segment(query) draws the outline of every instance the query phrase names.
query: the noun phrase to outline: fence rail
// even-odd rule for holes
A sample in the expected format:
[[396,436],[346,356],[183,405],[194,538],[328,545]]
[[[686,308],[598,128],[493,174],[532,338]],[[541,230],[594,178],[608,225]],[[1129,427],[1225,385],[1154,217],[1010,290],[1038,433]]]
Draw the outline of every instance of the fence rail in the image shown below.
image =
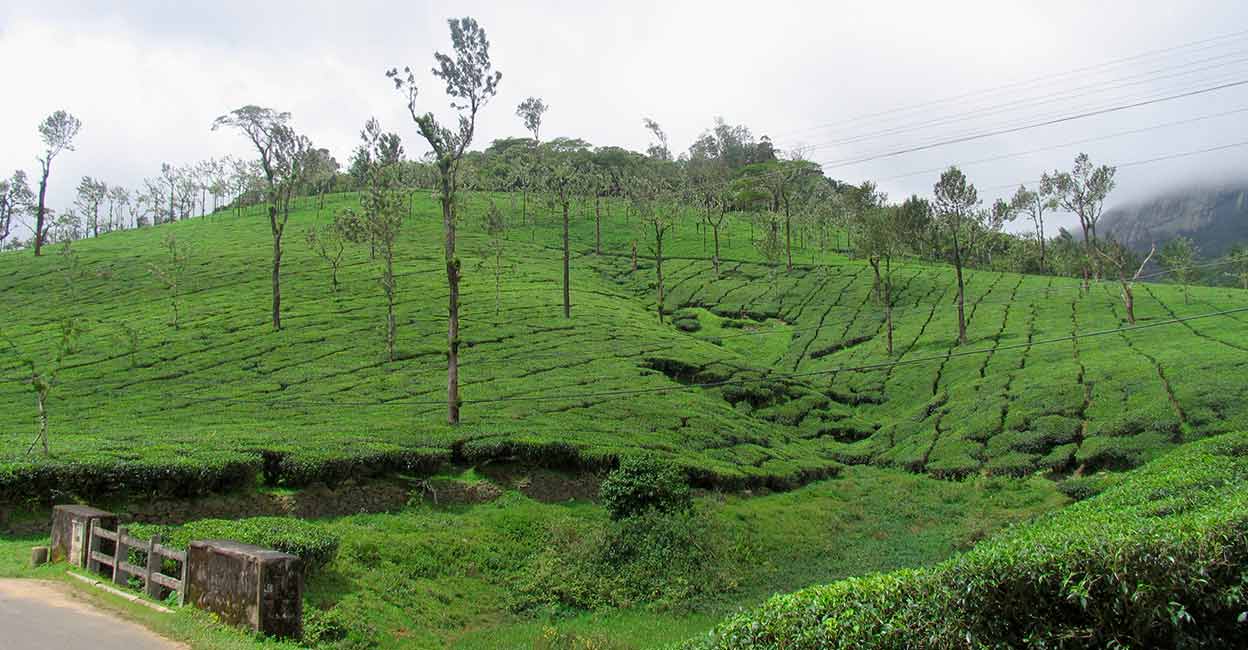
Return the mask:
[[[158,534],[147,540],[131,536],[123,525],[115,531],[111,531],[95,523],[88,532],[87,569],[93,572],[109,576],[115,584],[125,585],[131,576],[143,580],[145,593],[150,597],[159,599],[164,589],[177,592],[180,603],[184,602],[187,573],[187,557],[186,552],[164,546]],[[129,562],[131,550],[141,553],[146,559],[144,567]],[[163,573],[164,559],[177,563],[176,577]],[[112,546],[110,555],[106,546]]]

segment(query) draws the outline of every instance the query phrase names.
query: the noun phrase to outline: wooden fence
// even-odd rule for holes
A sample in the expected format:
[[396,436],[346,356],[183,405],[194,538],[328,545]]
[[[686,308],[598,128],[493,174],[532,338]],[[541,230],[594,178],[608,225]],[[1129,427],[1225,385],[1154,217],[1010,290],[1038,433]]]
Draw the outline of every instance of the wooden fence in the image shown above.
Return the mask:
[[[160,543],[160,536],[156,535],[147,541],[128,535],[126,527],[120,525],[115,532],[98,525],[91,525],[88,532],[87,567],[92,572],[109,576],[115,584],[126,586],[129,576],[143,580],[145,593],[152,598],[161,599],[163,588],[177,592],[180,604],[184,602],[187,576],[187,552],[166,547]],[[163,559],[173,560],[177,566],[177,578],[163,573]],[[131,549],[145,555],[145,566],[139,566],[128,562]],[[105,549],[110,546],[112,550],[111,554]]]

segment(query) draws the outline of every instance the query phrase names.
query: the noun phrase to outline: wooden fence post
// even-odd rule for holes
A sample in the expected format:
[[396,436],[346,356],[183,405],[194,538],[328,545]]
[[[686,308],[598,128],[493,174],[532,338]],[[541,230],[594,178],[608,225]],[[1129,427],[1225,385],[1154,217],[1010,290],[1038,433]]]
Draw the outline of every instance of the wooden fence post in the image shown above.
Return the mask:
[[122,568],[122,563],[127,561],[128,557],[128,547],[124,541],[128,533],[126,527],[118,526],[117,531],[117,539],[115,545],[115,550],[113,570],[113,583],[124,586],[126,583],[126,576],[125,572]]
[[89,573],[98,574],[100,571],[100,565],[98,561],[94,559],[94,553],[98,551],[99,547],[95,533],[96,521],[88,521],[86,527],[86,550],[85,565]]
[[160,573],[162,561],[160,556],[156,553],[156,546],[160,540],[160,534],[155,534],[147,541],[145,576],[145,590],[147,595],[154,599],[159,599],[162,587],[153,580],[153,574]]
[[189,550],[183,554],[182,558],[180,576],[181,586],[178,590],[179,605],[182,606],[186,604],[186,596],[188,589],[190,559]]

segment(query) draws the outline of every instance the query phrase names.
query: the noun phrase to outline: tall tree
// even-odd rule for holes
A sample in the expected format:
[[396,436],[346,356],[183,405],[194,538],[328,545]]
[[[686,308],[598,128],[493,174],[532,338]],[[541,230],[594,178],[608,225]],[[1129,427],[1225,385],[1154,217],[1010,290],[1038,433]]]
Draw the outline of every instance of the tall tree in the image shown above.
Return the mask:
[[1033,224],[1035,235],[1039,248],[1039,267],[1042,274],[1046,271],[1046,250],[1047,236],[1045,230],[1044,216],[1046,212],[1056,208],[1058,199],[1050,193],[1028,190],[1025,185],[1021,185],[1011,199],[1011,207],[1018,213],[1026,213]]
[[[168,163],[162,163],[161,168],[161,177],[163,181],[168,187],[168,211],[166,219],[167,222],[172,222],[177,220],[176,202],[177,196],[177,187],[179,179],[179,172],[177,168]],[[159,224],[159,218],[155,221]]]
[[77,340],[83,329],[76,318],[70,317],[60,321],[60,333],[54,357],[48,360],[45,355],[23,355],[12,340],[0,332],[0,340],[6,343],[9,349],[29,371],[28,382],[36,398],[37,434],[25,453],[29,455],[37,446],[41,445],[43,456],[49,455],[49,419],[48,400],[54,387],[58,384],[58,376],[69,356],[77,351]]
[[902,250],[905,234],[902,210],[895,206],[882,206],[870,209],[856,220],[857,231],[858,252],[866,257],[873,271],[877,298],[884,307],[887,332],[886,346],[888,354],[893,354],[893,268],[891,262],[895,254]]
[[1227,273],[1240,282],[1243,289],[1248,290],[1248,244],[1240,244],[1233,246],[1227,254],[1225,261],[1229,264],[1230,269]]
[[259,156],[259,163],[265,178],[269,220],[272,239],[272,325],[275,330],[281,330],[281,299],[280,274],[283,249],[283,236],[288,219],[292,195],[304,175],[307,155],[312,148],[307,138],[297,134],[289,125],[290,113],[248,104],[214,120],[213,128],[230,127],[238,129],[255,147]]
[[[379,253],[381,265],[381,283],[387,307],[386,336],[387,359],[392,362],[396,359],[397,320],[396,316],[397,294],[397,277],[395,272],[396,245],[405,212],[405,199],[401,184],[401,170],[398,163],[383,152],[390,144],[390,140],[373,117],[366,124],[360,135],[363,145],[369,152],[366,180],[360,198],[360,213],[348,211],[338,225],[348,232],[348,237],[357,241],[368,240],[374,252]],[[354,228],[343,226],[343,222],[359,224]]]
[[385,73],[405,96],[410,115],[433,152],[439,176],[439,188],[444,230],[444,251],[448,288],[448,423],[457,424],[460,419],[460,404],[458,384],[459,318],[459,288],[461,263],[456,254],[456,222],[455,201],[460,163],[474,136],[478,112],[496,94],[501,72],[493,71],[489,53],[489,42],[485,31],[472,17],[448,20],[452,41],[453,57],[439,52],[434,54],[438,65],[432,73],[446,83],[446,93],[450,98],[452,108],[458,111],[458,130],[453,130],[444,126],[429,112],[417,114],[417,88],[411,68],[405,67],[402,77],[396,68]]
[[44,154],[38,158],[41,170],[34,236],[34,254],[40,256],[49,225],[47,221],[46,195],[52,162],[61,152],[74,150],[73,141],[81,129],[81,120],[63,110],[58,110],[46,118],[38,127],[41,138],[45,146]]
[[1112,236],[1100,246],[1091,248],[1115,274],[1119,281],[1128,323],[1134,325],[1136,321],[1134,309],[1134,298],[1133,287],[1147,265],[1156,252],[1156,247],[1152,246],[1147,256],[1141,262],[1138,255],[1128,247],[1114,240]]
[[1068,212],[1075,214],[1078,218],[1089,253],[1086,257],[1088,264],[1084,271],[1085,289],[1090,274],[1100,275],[1098,258],[1104,259],[1097,254],[1097,235],[1096,228],[1103,211],[1104,203],[1110,191],[1114,188],[1116,168],[1104,165],[1095,167],[1086,153],[1080,153],[1076,158],[1072,172],[1055,171],[1051,174],[1043,174],[1041,181],[1041,194],[1052,197],[1061,208]]
[[963,173],[955,166],[944,172],[935,186],[932,204],[936,224],[948,249],[955,270],[957,285],[958,340],[960,344],[967,344],[963,268],[987,235],[999,231],[1007,215],[997,210],[983,210],[976,187],[969,182]]
[[165,257],[157,262],[149,265],[150,271],[164,286],[168,292],[172,311],[172,319],[171,324],[175,330],[180,328],[181,299],[186,271],[189,264],[190,248],[186,242],[179,242],[173,230],[167,232],[163,240],[163,245],[165,249]]
[[585,177],[586,171],[572,159],[571,155],[548,152],[541,157],[551,163],[543,173],[543,186],[561,209],[562,215],[562,247],[563,251],[562,268],[563,310],[565,318],[570,318],[570,206],[575,197],[583,193],[586,181]]
[[1180,236],[1169,241],[1165,244],[1160,252],[1159,261],[1161,265],[1172,277],[1176,281],[1182,285],[1185,305],[1189,303],[1189,285],[1197,278],[1197,270],[1194,265],[1198,250],[1196,244],[1189,238]]
[[5,241],[12,233],[15,220],[32,209],[34,198],[27,182],[25,172],[17,170],[10,179],[0,180],[0,249],[2,249]]
[[544,114],[550,107],[539,98],[535,97],[529,97],[520,103],[516,110],[516,115],[521,118],[525,129],[532,133],[533,137],[535,143],[540,143],[540,131]]
[[651,249],[655,262],[657,297],[656,309],[659,321],[663,323],[665,302],[665,278],[663,273],[664,251],[664,243],[669,232],[676,224],[682,209],[680,196],[660,178],[651,176],[637,179],[633,187],[634,200],[638,208],[641,226],[651,243]]
[[656,141],[651,143],[647,149],[647,153],[651,158],[662,161],[670,161],[672,158],[669,147],[668,136],[659,124],[651,118],[647,117],[643,119],[643,125],[654,137]]
[[100,208],[108,194],[108,186],[102,181],[98,181],[88,176],[83,176],[77,189],[76,207],[86,221],[92,232],[92,237],[99,237],[100,215]]
[[126,227],[125,222],[128,208],[131,201],[131,195],[129,190],[121,186],[114,186],[109,191],[110,217],[113,222],[113,228],[120,230]]

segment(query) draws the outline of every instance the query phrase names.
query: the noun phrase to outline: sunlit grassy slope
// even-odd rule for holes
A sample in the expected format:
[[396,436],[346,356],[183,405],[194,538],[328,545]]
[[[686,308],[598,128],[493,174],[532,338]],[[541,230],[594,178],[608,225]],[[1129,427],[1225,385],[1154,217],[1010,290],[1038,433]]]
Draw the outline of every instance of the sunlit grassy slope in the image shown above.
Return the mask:
[[[498,314],[492,273],[480,263],[485,242],[476,223],[488,197],[473,195],[464,201],[463,423],[455,429],[444,424],[446,294],[436,205],[419,192],[399,246],[399,361],[384,360],[384,301],[367,247],[349,248],[337,294],[330,291],[328,270],[304,244],[301,230],[356,202],[348,195],[333,197],[323,210],[301,202],[287,230],[283,277],[283,332],[268,325],[270,229],[258,210],[103,236],[36,258],[25,252],[0,255],[0,324],[21,354],[48,362],[67,316],[86,327],[49,400],[52,460],[23,454],[35,431],[35,399],[17,355],[0,356],[0,474],[28,477],[78,461],[78,476],[146,468],[133,481],[150,484],[209,466],[229,485],[253,467],[284,483],[384,467],[416,469],[447,461],[519,456],[558,465],[595,465],[618,453],[643,448],[670,456],[705,483],[785,485],[833,472],[842,463],[874,463],[942,476],[1133,465],[1187,438],[1248,426],[1242,366],[1248,359],[1248,313],[1069,341],[1044,341],[1124,325],[1115,285],[1103,284],[1083,297],[1072,280],[971,271],[968,289],[971,344],[958,348],[950,268],[909,262],[898,271],[897,365],[863,372],[843,369],[885,363],[881,316],[866,263],[804,246],[791,273],[764,266],[740,223],[725,237],[723,274],[713,277],[705,236],[690,223],[679,227],[668,246],[668,306],[681,328],[655,318],[652,263],[635,220],[617,203],[605,219],[606,255],[592,255],[592,211],[578,208],[574,217],[573,319],[561,317],[556,219],[541,205],[524,226],[509,197],[496,197],[512,226]],[[1142,324],[1245,305],[1248,294],[1230,289],[1193,289],[1190,305],[1170,284],[1139,287],[1136,309]],[[180,328],[172,328],[169,294],[151,272],[169,232],[193,247]],[[628,253],[635,238],[644,259],[633,274]],[[126,329],[137,331],[138,346],[132,352]]]

